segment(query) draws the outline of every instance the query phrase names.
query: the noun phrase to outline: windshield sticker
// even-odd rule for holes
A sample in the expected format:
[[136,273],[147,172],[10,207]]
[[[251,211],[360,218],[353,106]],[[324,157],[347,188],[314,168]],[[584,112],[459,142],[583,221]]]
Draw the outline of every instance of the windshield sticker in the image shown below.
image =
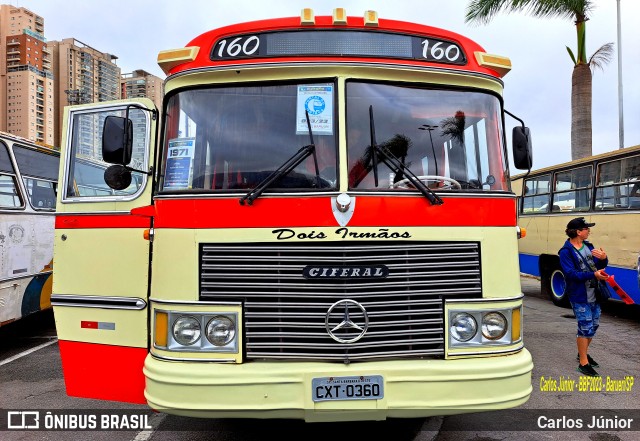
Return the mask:
[[296,132],[297,135],[304,135],[309,133],[305,112],[308,112],[311,129],[314,135],[333,135],[333,84],[327,84],[325,85],[299,85],[297,93]]
[[167,156],[164,185],[163,189],[167,190],[180,189],[192,189],[195,146],[195,138],[177,138],[169,141],[169,146]]

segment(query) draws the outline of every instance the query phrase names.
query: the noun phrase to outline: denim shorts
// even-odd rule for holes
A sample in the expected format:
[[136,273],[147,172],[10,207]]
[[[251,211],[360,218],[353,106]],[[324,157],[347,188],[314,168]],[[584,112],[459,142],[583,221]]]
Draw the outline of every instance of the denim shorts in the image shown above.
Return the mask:
[[571,303],[577,322],[577,337],[581,337],[590,338],[594,337],[599,326],[599,322],[601,311],[600,305],[596,302],[592,303],[575,303]]

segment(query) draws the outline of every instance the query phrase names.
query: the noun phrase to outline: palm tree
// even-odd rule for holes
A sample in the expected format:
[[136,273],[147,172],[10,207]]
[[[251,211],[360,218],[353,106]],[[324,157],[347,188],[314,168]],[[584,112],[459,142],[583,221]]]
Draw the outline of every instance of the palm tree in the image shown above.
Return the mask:
[[536,17],[544,18],[549,17],[560,17],[573,19],[577,30],[577,56],[567,47],[570,56],[574,64],[572,78],[571,111],[572,115],[571,128],[571,148],[572,160],[592,155],[592,71],[596,68],[601,68],[610,61],[613,53],[613,43],[608,43],[602,46],[588,59],[586,53],[586,23],[593,8],[593,1],[589,0],[471,0],[467,8],[465,22],[473,22],[488,23],[499,11],[515,12],[524,11]]

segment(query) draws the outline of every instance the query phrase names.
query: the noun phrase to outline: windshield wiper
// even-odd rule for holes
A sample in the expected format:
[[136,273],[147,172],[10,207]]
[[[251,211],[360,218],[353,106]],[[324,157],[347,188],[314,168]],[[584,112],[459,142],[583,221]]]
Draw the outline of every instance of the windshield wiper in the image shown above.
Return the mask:
[[320,176],[314,141],[310,122],[308,112],[305,110],[309,135],[310,139],[310,144],[303,147],[274,171],[239,200],[240,205],[244,205],[246,200],[247,205],[252,205],[253,201],[259,197],[270,185],[289,173],[293,170],[303,161],[309,156],[313,154],[314,158],[314,163],[316,175],[316,184],[319,189],[320,185]]
[[425,196],[432,205],[441,205],[444,201],[430,189],[401,161],[386,148],[383,148],[376,144],[373,111],[371,104],[369,108],[370,122],[370,126],[372,157],[372,164],[374,172],[375,187],[378,183],[377,174],[377,155],[379,155],[381,160],[390,168],[398,174],[404,174],[411,184]]

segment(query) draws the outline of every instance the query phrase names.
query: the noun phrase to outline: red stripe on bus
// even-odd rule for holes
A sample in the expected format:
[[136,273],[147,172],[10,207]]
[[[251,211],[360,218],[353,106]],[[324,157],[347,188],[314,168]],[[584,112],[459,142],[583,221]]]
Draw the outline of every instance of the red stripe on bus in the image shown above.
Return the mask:
[[[210,200],[156,200],[156,216],[154,222],[154,228],[244,228],[277,227],[332,227],[339,226],[332,212],[331,198],[265,198],[257,200],[252,206],[240,205],[237,198]],[[516,201],[511,198],[444,198],[444,205],[432,205],[423,197],[379,197],[357,196],[353,218],[348,222],[349,227],[389,226],[516,226]]]
[[80,229],[103,228],[150,228],[150,218],[141,216],[133,216],[129,214],[115,214],[113,215],[60,215],[56,216],[55,229]]
[[138,348],[107,345],[60,340],[59,345],[67,394],[74,397],[89,398],[133,403],[146,404],[144,393],[145,381],[143,371],[144,361],[148,352],[146,348]]

